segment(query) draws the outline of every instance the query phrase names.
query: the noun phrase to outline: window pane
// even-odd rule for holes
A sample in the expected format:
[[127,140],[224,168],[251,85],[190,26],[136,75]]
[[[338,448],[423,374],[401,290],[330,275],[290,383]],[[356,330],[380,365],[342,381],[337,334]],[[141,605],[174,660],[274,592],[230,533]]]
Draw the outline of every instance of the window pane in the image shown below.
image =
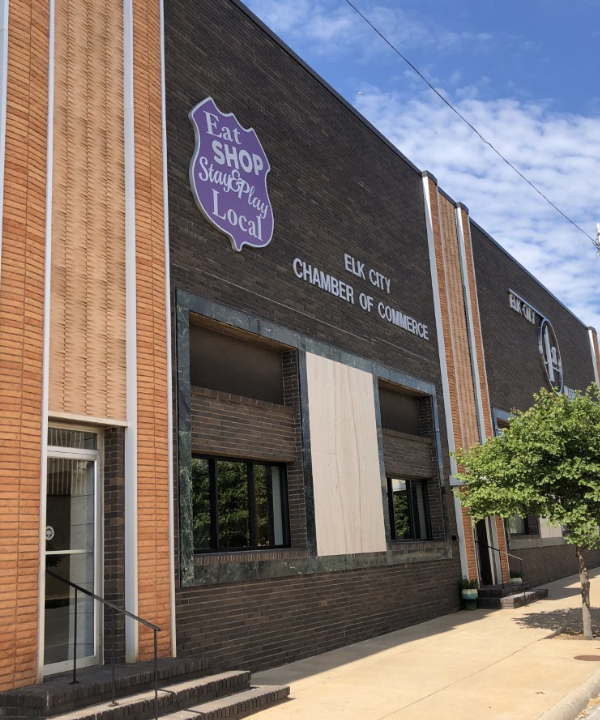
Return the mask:
[[254,470],[256,501],[257,523],[257,547],[283,545],[284,541],[283,525],[281,473],[279,467],[273,466],[255,465]]
[[46,527],[46,552],[70,550],[93,551],[94,545],[94,507],[95,461],[60,458],[48,458],[48,465]]
[[203,459],[194,458],[192,461],[192,487],[194,547],[197,550],[203,550],[210,549],[211,545],[210,489],[210,461]]
[[414,531],[413,534],[414,539],[428,539],[427,516],[427,509],[425,497],[425,482],[411,481],[413,504],[412,510]]
[[[46,665],[73,659],[75,620],[75,590],[53,576],[46,574],[44,661]],[[92,592],[94,591],[94,553],[71,555],[47,555],[46,566],[57,575],[77,584]],[[95,651],[94,632],[94,600],[82,593],[78,593],[77,608],[77,658],[93,657]]]
[[92,432],[78,431],[71,430],[64,428],[51,428],[48,429],[48,445],[52,447],[63,447],[77,449],[86,449],[97,450],[97,434]]
[[396,479],[391,479],[391,485],[393,504],[393,522],[395,530],[394,539],[410,539],[411,534],[410,530],[409,507],[408,500],[407,485],[405,481]]
[[510,534],[526,534],[527,532],[525,518],[516,515],[508,518],[508,525]]
[[226,461],[218,460],[217,465],[218,511],[219,536],[218,543],[220,549],[250,547],[250,520],[248,496],[248,465],[244,462]]

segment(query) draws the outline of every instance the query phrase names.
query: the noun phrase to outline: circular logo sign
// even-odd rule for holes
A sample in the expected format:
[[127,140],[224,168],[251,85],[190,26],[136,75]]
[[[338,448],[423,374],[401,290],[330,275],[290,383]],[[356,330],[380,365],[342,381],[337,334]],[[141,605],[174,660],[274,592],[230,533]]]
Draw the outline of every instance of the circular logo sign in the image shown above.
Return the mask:
[[540,326],[539,344],[539,348],[543,366],[549,385],[560,394],[563,390],[563,372],[562,361],[559,347],[554,330],[551,324],[547,319],[543,319]]
[[54,538],[55,534],[54,528],[51,526],[47,526],[45,534],[47,539],[45,540],[50,541]]

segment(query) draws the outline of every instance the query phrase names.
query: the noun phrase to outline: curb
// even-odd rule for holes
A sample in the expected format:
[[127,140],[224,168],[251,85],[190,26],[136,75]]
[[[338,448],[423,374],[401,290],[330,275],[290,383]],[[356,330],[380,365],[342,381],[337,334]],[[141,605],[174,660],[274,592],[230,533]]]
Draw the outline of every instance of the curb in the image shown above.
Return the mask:
[[574,720],[581,711],[585,709],[589,701],[600,693],[600,670],[598,670],[577,688],[569,693],[551,708],[535,719],[538,720]]

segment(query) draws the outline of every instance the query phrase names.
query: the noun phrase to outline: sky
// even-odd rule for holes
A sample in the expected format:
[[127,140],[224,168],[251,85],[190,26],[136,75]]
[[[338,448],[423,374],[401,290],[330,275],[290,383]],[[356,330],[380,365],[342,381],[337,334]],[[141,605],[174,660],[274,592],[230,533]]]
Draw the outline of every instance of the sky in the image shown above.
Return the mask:
[[[490,142],[572,219],[594,238],[600,211],[600,1],[594,0],[351,0]],[[431,171],[447,194],[467,205],[473,218],[583,321],[600,329],[600,260],[590,240],[562,218],[481,141],[369,27],[344,0],[244,0],[250,9],[421,169]]]

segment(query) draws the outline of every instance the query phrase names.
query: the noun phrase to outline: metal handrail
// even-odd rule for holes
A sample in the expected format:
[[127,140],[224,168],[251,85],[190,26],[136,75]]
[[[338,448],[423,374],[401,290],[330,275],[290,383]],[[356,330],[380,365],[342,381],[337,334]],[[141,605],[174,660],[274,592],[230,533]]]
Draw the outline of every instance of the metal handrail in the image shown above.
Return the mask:
[[[479,545],[483,545],[489,549],[498,552],[498,554],[504,553],[507,557],[511,557],[520,562],[520,568],[521,578],[523,578],[523,559],[505,550],[502,550],[494,546],[492,546],[486,543],[482,543],[478,540],[474,539],[475,543]],[[501,585],[503,589],[505,585],[502,575],[501,574],[502,581]],[[523,589],[523,593],[525,593],[525,589]],[[510,573],[510,566],[509,568],[509,575]]]
[[155,718],[158,720],[158,679],[157,656],[157,633],[161,631],[160,627],[130,612],[120,608],[112,603],[94,593],[46,568],[46,572],[54,578],[73,588],[75,592],[75,599],[73,665],[73,678],[70,684],[79,684],[77,677],[77,641],[78,591],[112,609],[112,619],[113,637],[111,645],[111,655],[112,677],[111,683],[112,695],[111,707],[117,706],[116,695],[115,662],[115,613],[119,613],[136,621],[151,629],[154,636],[154,692]]

